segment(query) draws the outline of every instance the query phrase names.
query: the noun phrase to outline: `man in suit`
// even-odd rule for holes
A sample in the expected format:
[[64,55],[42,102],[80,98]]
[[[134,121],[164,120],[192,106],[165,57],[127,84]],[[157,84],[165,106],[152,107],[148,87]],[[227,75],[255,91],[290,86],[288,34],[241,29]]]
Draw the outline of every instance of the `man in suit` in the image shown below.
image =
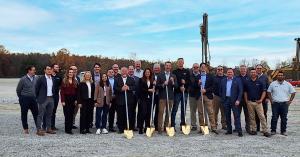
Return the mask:
[[[155,110],[154,121],[155,130],[158,131],[158,120],[159,104],[159,90],[157,89],[155,89],[154,102],[155,109],[153,110]],[[157,63],[153,65],[153,79],[156,83],[158,78],[158,77],[161,72],[161,68],[159,63]]]
[[[211,127],[211,131],[216,134],[218,134],[214,116],[213,96],[213,76],[208,73],[208,69],[206,63],[201,63],[200,66],[201,71],[200,78],[197,78],[199,79],[195,81],[199,87],[199,90],[196,90],[196,96],[199,119],[199,122],[200,126],[207,126],[208,122],[207,117],[205,113],[207,113],[208,117]],[[201,96],[203,96],[203,103],[202,105],[202,100]],[[205,124],[204,121],[204,117],[205,119]]]
[[[96,88],[99,83],[101,79],[102,74],[101,73],[101,67],[100,63],[95,63],[93,67],[92,79],[94,82]],[[91,119],[91,123],[89,125],[91,129],[93,127],[94,111],[94,107],[92,110],[92,114],[88,116],[92,116],[89,118]]]
[[51,66],[47,65],[44,70],[45,74],[38,79],[36,83],[35,90],[38,105],[38,109],[39,113],[37,119],[37,135],[42,136],[44,136],[45,132],[42,129],[42,124],[44,115],[46,114],[45,119],[46,117],[46,133],[52,134],[55,134],[56,132],[52,130],[51,125],[51,118],[54,106],[54,99],[53,97],[55,93],[53,77],[52,76],[52,70],[53,70]]
[[[184,59],[182,58],[178,58],[177,62],[177,66],[178,68],[172,72],[176,77],[178,86],[179,87],[175,88],[175,93],[174,105],[172,109],[171,118],[171,123],[172,127],[175,127],[176,116],[178,109],[180,103],[181,111],[181,116],[180,126],[185,125],[184,116],[185,116],[184,107],[186,108],[188,92],[188,89],[190,81],[190,74],[189,70],[184,68]],[[185,102],[183,101],[184,99],[185,101]],[[184,91],[184,96],[183,94]]]
[[[72,69],[74,73],[75,78],[78,84],[80,83],[80,77],[78,75],[78,68],[74,65],[70,66],[70,69]],[[75,106],[73,118],[73,125],[72,129],[77,129],[78,128],[75,124],[76,116],[78,112],[79,109],[78,104],[75,104]]]
[[234,118],[235,128],[238,133],[238,136],[241,137],[243,136],[241,125],[240,116],[239,106],[243,95],[243,86],[241,81],[239,77],[234,77],[234,72],[232,68],[227,69],[227,78],[224,78],[221,82],[221,86],[220,90],[222,101],[223,106],[224,104],[224,108],[226,117],[227,129],[226,135],[231,134],[232,134],[231,115],[231,109],[233,112]]
[[[53,69],[52,73],[53,81],[54,92],[53,96],[54,102],[54,106],[51,118],[51,126],[52,130],[57,130],[57,128],[55,126],[56,113],[59,100],[59,93],[62,80],[63,79],[60,73],[60,68],[58,64],[55,63],[51,65],[52,69]],[[45,130],[46,126],[46,118],[44,114],[43,123],[43,127]]]
[[[139,88],[140,84],[140,79],[139,77],[134,75],[135,70],[133,66],[132,65],[128,67],[128,76],[134,79],[135,83],[135,90],[133,91],[134,99],[135,97],[134,103],[131,120],[133,123],[133,127],[134,129],[132,130],[137,131],[136,126],[135,128],[136,120],[137,119],[141,119],[140,116],[141,116],[140,113],[141,113],[140,108],[141,110],[140,104],[141,106],[140,99],[140,86]],[[138,114],[136,114],[136,109],[138,105]]]
[[[123,133],[124,131],[124,129],[133,129],[133,123],[130,117],[132,117],[132,109],[134,105],[134,97],[133,92],[135,89],[135,82],[133,78],[128,76],[128,68],[126,67],[122,67],[121,70],[121,77],[117,77],[115,80],[114,90],[117,98],[117,123],[119,131],[119,133]],[[127,121],[126,113],[125,94],[125,90],[127,93],[128,115],[129,119],[129,127],[131,128],[127,128],[126,119]]]
[[[163,73],[159,74],[157,80],[156,85],[156,89],[159,89],[159,104],[158,123],[158,133],[160,134],[164,131],[163,127],[164,128],[168,126],[170,122],[169,121],[169,117],[171,113],[168,113],[171,111],[174,101],[174,88],[176,88],[178,87],[176,77],[176,75],[172,74],[171,71],[171,62],[167,61],[169,62],[165,62],[165,70]],[[164,127],[162,125],[163,121],[163,117],[165,110],[166,109],[165,119],[164,123]],[[169,100],[168,99],[169,104],[167,104],[167,93],[165,92],[168,92],[168,96]]]

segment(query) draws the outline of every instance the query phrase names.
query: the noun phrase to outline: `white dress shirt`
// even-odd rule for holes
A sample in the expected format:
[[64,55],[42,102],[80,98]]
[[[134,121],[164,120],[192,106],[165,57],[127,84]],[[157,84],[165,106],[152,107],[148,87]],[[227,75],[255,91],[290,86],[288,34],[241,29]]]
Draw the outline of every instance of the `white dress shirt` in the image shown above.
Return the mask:
[[88,97],[91,98],[91,84],[88,80],[86,83],[88,88]]
[[53,86],[53,81],[51,76],[49,76],[45,75],[47,83],[47,96],[53,96],[52,88]]

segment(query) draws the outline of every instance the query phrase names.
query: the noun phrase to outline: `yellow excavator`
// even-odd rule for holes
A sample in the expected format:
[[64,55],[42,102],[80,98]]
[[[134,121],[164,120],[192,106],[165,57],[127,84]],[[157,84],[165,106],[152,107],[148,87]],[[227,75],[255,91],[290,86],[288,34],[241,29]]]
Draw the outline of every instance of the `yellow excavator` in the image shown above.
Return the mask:
[[272,71],[273,72],[269,72],[271,70],[268,68],[264,69],[268,72],[266,72],[268,74],[269,80],[269,81],[273,81],[277,75],[279,71],[287,72],[292,73],[294,74],[292,75],[294,80],[299,80],[300,78],[299,74],[300,66],[300,61],[299,63],[300,57],[299,59],[300,55],[300,38],[295,38],[296,44],[296,55],[293,59],[292,65],[290,65],[283,67],[280,68]]

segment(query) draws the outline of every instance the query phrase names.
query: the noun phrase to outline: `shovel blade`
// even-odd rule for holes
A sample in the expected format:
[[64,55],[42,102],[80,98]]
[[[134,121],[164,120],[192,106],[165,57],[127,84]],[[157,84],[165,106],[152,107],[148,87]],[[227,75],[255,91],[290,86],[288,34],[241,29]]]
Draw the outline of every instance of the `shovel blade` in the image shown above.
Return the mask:
[[133,135],[133,131],[131,130],[124,130],[124,136],[128,139],[132,139]]
[[152,127],[146,129],[146,136],[148,137],[152,137],[153,134],[155,130],[155,128],[150,128]]
[[191,126],[189,125],[182,125],[181,127],[183,134],[188,135],[189,135],[191,130]]
[[209,130],[208,126],[200,126],[200,128],[202,132],[203,135],[205,135],[209,134]]
[[173,137],[175,135],[175,131],[174,127],[166,127],[166,131],[168,135],[168,136]]

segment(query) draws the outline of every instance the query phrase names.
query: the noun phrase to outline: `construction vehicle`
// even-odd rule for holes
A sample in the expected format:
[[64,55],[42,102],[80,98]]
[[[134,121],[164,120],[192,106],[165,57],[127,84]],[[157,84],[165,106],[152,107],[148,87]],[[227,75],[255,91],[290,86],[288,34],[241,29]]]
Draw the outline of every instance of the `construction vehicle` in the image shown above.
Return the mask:
[[[300,78],[300,46],[300,38],[295,38],[296,44],[296,54],[292,61],[292,65],[285,66],[275,70],[268,74],[270,82],[271,81],[273,81],[277,75],[279,71],[282,71],[289,75],[288,76],[289,78],[293,78],[295,80],[299,80]],[[295,85],[299,86],[298,84]],[[267,71],[269,70],[268,68]]]

